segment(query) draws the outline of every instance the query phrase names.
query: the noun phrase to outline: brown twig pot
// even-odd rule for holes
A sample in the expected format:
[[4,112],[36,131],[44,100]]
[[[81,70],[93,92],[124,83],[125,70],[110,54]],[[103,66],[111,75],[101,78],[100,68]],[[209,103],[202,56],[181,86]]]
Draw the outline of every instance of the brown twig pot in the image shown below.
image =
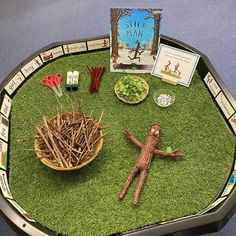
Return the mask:
[[[42,163],[48,167],[55,170],[64,171],[70,171],[80,169],[85,166],[87,165],[95,159],[99,153],[102,148],[103,144],[103,134],[102,130],[99,129],[96,131],[100,133],[96,134],[99,136],[97,137],[102,137],[93,145],[95,145],[93,150],[85,157],[85,161],[82,163],[76,166],[65,168],[66,167],[61,167],[50,161],[51,160],[47,158],[42,155],[42,152],[40,148],[39,141],[36,139],[35,138],[34,145],[35,151],[37,156]],[[56,117],[54,117],[50,120],[52,120],[56,119]]]

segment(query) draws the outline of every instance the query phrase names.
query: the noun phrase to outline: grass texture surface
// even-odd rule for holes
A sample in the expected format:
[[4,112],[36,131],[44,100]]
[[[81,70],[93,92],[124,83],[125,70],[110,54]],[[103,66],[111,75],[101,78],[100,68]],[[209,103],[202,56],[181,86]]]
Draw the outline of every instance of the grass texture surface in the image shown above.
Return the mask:
[[[14,98],[11,116],[11,145],[10,152],[11,158],[10,165],[11,171],[10,186],[14,199],[42,225],[64,235],[105,235],[117,232],[122,232],[154,223],[173,219],[196,213],[205,208],[219,191],[226,180],[231,165],[235,140],[233,135],[228,130],[221,116],[199,76],[195,73],[189,88],[181,86],[174,86],[164,83],[159,79],[148,74],[138,75],[146,80],[150,87],[149,95],[141,104],[132,106],[123,103],[116,98],[114,91],[114,85],[124,73],[109,73],[109,50],[60,58],[48,64],[33,75],[19,90]],[[78,70],[80,74],[80,83],[79,90],[75,92],[66,92],[71,98],[75,107],[82,103],[82,111],[88,114],[92,111],[98,117],[104,108],[105,112],[102,124],[110,126],[101,152],[95,160],[83,169],[72,172],[60,172],[49,169],[36,159],[36,154],[32,151],[25,151],[33,148],[33,138],[35,134],[34,124],[42,123],[42,113],[48,117],[56,115],[61,103],[69,111],[71,106],[65,95],[57,100],[53,92],[40,84],[41,79],[48,74],[60,72],[63,74],[63,86],[65,90],[66,71]],[[152,123],[159,123],[162,127],[158,149],[165,149],[170,146],[174,149],[179,149],[185,153],[183,160],[177,161],[172,161],[167,158],[155,156],[151,164],[140,198],[140,203],[136,208],[132,204],[134,192],[138,178],[136,177],[123,201],[119,202],[118,195],[131,169],[135,163],[139,150],[129,141],[124,138],[120,131],[127,130],[144,143],[147,129]],[[101,85],[99,93],[91,95],[88,90],[89,84],[89,73],[86,66],[105,66],[106,70]],[[162,88],[172,89],[176,96],[175,102],[169,108],[160,108],[153,102],[153,95],[155,91]],[[31,139],[24,141],[18,140],[26,137]]]

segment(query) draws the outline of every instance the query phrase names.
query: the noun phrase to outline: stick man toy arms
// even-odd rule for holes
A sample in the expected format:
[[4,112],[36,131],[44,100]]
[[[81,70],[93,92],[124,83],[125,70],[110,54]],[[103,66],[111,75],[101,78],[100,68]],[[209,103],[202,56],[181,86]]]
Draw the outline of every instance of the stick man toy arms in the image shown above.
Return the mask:
[[126,180],[122,189],[120,193],[119,198],[121,200],[123,199],[127,191],[127,190],[136,174],[139,172],[140,174],[139,178],[134,195],[133,203],[134,205],[138,205],[139,199],[140,194],[149,168],[154,154],[165,156],[170,156],[174,160],[176,160],[178,156],[179,157],[183,156],[183,152],[182,154],[179,150],[174,150],[170,152],[168,152],[161,150],[156,149],[156,145],[158,144],[159,140],[160,133],[161,127],[157,124],[153,124],[148,130],[146,138],[145,144],[143,144],[139,141],[127,131],[123,132],[124,136],[132,142],[141,149],[141,151],[139,155],[135,164]]

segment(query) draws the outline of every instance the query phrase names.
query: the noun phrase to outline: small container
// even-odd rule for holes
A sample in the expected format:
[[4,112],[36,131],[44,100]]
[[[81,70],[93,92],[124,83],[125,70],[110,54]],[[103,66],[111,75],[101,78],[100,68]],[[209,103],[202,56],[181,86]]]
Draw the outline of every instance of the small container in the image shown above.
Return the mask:
[[[43,156],[43,152],[41,150],[39,141],[36,137],[34,141],[34,146],[36,154],[39,159],[43,164],[52,169],[60,171],[71,171],[80,169],[85,166],[87,165],[95,159],[98,155],[102,148],[104,139],[102,130],[100,128],[96,131],[95,135],[99,135],[97,136],[101,138],[94,144],[93,151],[92,149],[90,153],[89,151],[86,155],[85,161],[80,164],[76,166],[70,167],[63,167],[59,166],[54,162],[53,162],[49,159],[47,157]],[[73,115],[72,117],[72,113],[66,113],[69,114],[71,120],[73,119],[78,120],[81,115],[80,113],[73,113]],[[54,124],[56,119],[57,121],[57,116],[53,117],[52,117],[50,121]],[[93,125],[97,125],[99,128],[99,124],[97,123]]]
[[117,92],[117,88],[120,82],[124,77],[123,77],[116,83],[114,88],[116,96],[118,97],[118,99],[125,103],[133,105],[131,104],[137,104],[143,101],[147,96],[149,92],[149,86],[146,81],[142,78],[137,76],[132,76],[132,78],[130,79],[134,80],[138,80],[143,82],[143,86],[145,87],[146,91],[144,95],[142,95],[144,96],[139,99],[141,100],[135,101],[129,101],[124,98],[118,94],[120,93]]
[[161,89],[159,90],[158,90],[154,93],[153,98],[156,104],[161,107],[167,107],[169,106],[174,102],[175,98],[175,94],[171,91],[167,89]]
[[78,90],[79,74],[79,72],[77,71],[72,71],[74,72],[68,71],[67,74],[66,89],[70,91],[73,91]]

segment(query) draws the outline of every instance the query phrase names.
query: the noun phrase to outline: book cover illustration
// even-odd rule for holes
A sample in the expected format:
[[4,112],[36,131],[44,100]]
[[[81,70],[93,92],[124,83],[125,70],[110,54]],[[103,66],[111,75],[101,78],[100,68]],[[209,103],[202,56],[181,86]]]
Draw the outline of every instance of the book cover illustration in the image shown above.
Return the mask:
[[110,12],[111,20],[111,48],[110,69],[112,72],[143,73],[150,73],[152,69],[156,54],[157,54],[160,35],[161,9],[139,9],[117,8],[112,8]]

